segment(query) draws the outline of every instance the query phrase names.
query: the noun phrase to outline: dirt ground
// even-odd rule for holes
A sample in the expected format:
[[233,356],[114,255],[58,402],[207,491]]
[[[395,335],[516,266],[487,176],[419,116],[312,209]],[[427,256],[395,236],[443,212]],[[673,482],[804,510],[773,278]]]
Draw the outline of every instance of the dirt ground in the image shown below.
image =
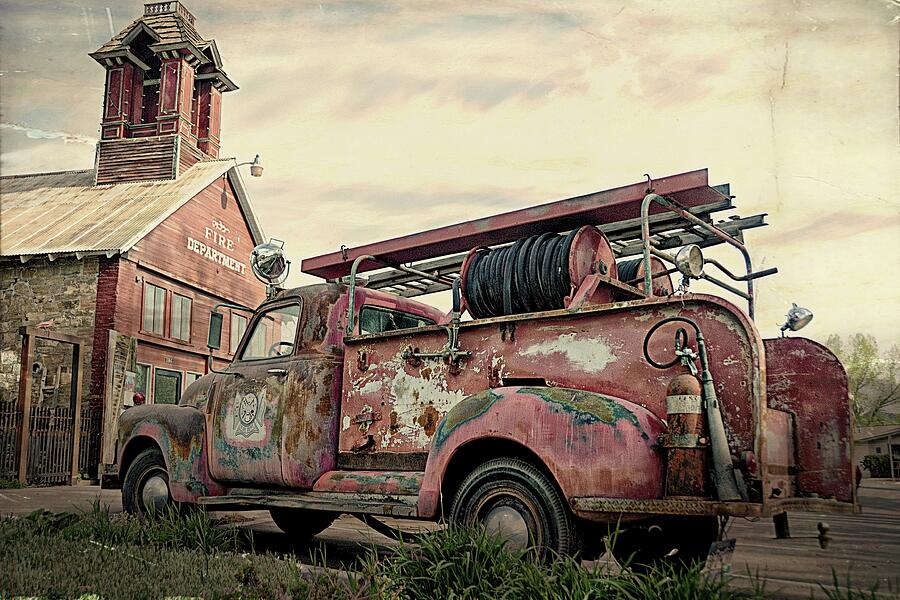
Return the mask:
[[[729,536],[737,539],[737,544],[732,563],[732,573],[738,585],[750,585],[749,573],[758,573],[767,580],[766,589],[773,597],[807,599],[812,589],[816,597],[825,597],[818,585],[831,586],[833,570],[844,585],[849,574],[853,587],[869,589],[878,582],[880,592],[887,592],[890,582],[894,593],[883,597],[900,597],[900,481],[863,480],[860,492],[863,513],[858,515],[827,515],[812,513],[792,513],[790,519],[791,539],[775,540],[772,522],[766,518],[756,521],[735,518],[730,525]],[[395,542],[369,529],[354,517],[343,516],[316,538],[317,544],[304,548],[295,547],[288,537],[280,532],[264,511],[228,514],[234,525],[253,529],[258,549],[297,554],[303,560],[309,560],[323,552],[328,564],[337,567],[347,565],[367,547],[387,548]],[[24,515],[40,508],[56,512],[88,509],[97,497],[114,512],[122,510],[119,492],[90,486],[0,489],[0,514]],[[820,549],[816,537],[816,524],[820,521],[828,522],[832,539],[828,549]]]

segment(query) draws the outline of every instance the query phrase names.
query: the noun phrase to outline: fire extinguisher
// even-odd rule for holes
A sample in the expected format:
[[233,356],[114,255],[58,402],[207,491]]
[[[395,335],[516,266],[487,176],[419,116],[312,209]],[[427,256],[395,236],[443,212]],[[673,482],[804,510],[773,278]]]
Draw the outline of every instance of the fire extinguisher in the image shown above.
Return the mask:
[[[670,497],[707,497],[709,490],[708,480],[709,468],[709,443],[705,417],[704,416],[701,384],[696,374],[692,353],[688,348],[678,348],[676,343],[676,353],[680,355],[684,370],[669,381],[666,392],[666,405],[668,432],[662,440],[667,454],[666,489],[665,496]],[[686,340],[686,331],[680,328],[676,341],[682,335]]]
[[[709,367],[709,359],[703,334],[696,322],[680,315],[659,320],[646,334],[643,345],[644,357],[651,365],[659,369],[669,369],[680,361],[688,371],[675,376],[667,388],[667,411],[669,431],[663,438],[663,445],[667,450],[667,496],[706,496],[713,490],[718,501],[747,500],[747,491],[741,477],[736,475],[713,379]],[[664,364],[654,361],[649,354],[649,340],[661,326],[673,322],[682,322],[692,326],[699,353],[694,353],[688,346],[688,334],[684,328],[678,328],[675,337],[675,358]],[[695,361],[699,358],[702,376],[698,382]],[[710,476],[711,485],[707,485],[707,472]]]

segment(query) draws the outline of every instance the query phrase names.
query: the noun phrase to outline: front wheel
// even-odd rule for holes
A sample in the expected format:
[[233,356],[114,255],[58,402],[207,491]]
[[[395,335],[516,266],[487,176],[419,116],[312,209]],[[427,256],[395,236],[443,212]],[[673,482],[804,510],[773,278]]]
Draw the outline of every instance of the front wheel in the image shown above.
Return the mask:
[[169,486],[169,479],[164,459],[161,451],[156,447],[143,450],[132,462],[127,469],[122,488],[122,495],[123,507],[126,512],[143,518],[153,513],[158,513],[175,504],[171,497]]
[[567,555],[575,554],[579,549],[578,538],[574,518],[569,511],[564,499],[550,478],[541,470],[529,462],[512,458],[498,458],[486,462],[474,469],[463,481],[452,502],[450,514],[452,520],[463,525],[483,525],[489,533],[502,539],[510,550],[522,550],[533,548],[541,559],[547,560],[555,553]]

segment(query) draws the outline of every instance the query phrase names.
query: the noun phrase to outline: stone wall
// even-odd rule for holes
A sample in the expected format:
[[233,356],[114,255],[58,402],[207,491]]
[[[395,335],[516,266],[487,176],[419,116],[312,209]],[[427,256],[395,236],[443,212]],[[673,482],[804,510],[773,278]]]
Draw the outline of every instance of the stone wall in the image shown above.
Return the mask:
[[[73,258],[61,258],[51,262],[45,258],[33,259],[25,263],[4,261],[0,265],[0,403],[17,400],[21,343],[19,328],[53,320],[51,331],[77,336],[85,340],[82,359],[82,400],[84,407],[97,400],[90,397],[92,343],[94,332],[99,263],[98,257],[87,257],[81,260]],[[45,371],[55,377],[56,367],[70,368],[69,345],[41,344],[38,349],[42,351],[41,361]]]

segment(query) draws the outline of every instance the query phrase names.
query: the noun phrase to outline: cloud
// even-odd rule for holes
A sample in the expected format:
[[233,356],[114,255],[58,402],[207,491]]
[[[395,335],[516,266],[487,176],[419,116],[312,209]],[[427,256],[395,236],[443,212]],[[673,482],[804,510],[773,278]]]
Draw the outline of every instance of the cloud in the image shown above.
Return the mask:
[[5,129],[24,133],[27,138],[34,140],[60,140],[67,144],[84,144],[92,147],[99,141],[95,138],[69,132],[61,131],[49,131],[37,128],[11,123],[0,123],[0,129]]
[[[770,212],[770,227],[746,233],[756,265],[779,265],[783,273],[760,281],[759,325],[782,320],[787,302],[818,294],[812,335],[861,330],[900,339],[900,331],[886,332],[876,315],[849,308],[860,288],[879,298],[884,314],[900,312],[900,265],[897,261],[898,202],[891,193],[900,187],[900,162],[897,155],[896,8],[883,3],[742,1],[697,4],[646,0],[624,3],[531,0],[373,1],[276,0],[252,6],[233,0],[204,3],[187,1],[202,35],[217,40],[227,71],[242,88],[224,96],[222,154],[248,160],[260,152],[266,165],[265,178],[247,183],[265,232],[285,239],[296,266],[300,258],[533,204],[640,181],[644,171],[659,176],[708,166],[713,183],[730,182],[741,214]],[[107,36],[106,2],[85,0],[77,4],[1,0],[5,17],[0,46],[4,61],[0,94],[4,121],[27,129],[66,132],[87,140],[98,126],[103,69],[85,55]],[[5,170],[82,168],[92,163],[92,144],[28,137],[25,131],[3,130],[3,161]],[[140,5],[110,6],[116,29],[133,20]],[[878,278],[859,265],[878,265]],[[841,281],[836,292],[827,281]]]

